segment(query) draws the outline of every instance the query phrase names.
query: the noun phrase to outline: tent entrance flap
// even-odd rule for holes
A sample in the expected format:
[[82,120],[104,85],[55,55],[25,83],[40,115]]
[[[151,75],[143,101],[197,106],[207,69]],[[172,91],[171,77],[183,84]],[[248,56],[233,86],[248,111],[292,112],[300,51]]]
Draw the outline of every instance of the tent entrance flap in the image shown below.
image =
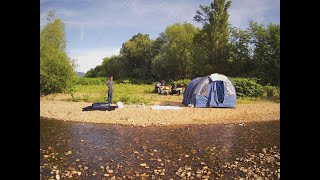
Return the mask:
[[217,99],[219,103],[223,103],[224,101],[224,82],[222,81],[215,81],[216,87],[216,91],[218,99]]

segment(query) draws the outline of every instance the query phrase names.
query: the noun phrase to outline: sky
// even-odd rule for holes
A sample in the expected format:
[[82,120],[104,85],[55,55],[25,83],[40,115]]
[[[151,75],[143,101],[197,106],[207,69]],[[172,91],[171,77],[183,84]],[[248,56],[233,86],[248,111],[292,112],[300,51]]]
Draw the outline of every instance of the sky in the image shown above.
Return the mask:
[[[86,72],[92,68],[102,63],[104,57],[118,54],[123,43],[127,41],[134,35],[138,33],[149,34],[151,39],[157,38],[160,33],[165,31],[166,27],[178,22],[187,22],[201,28],[201,24],[194,21],[193,18],[200,5],[209,5],[214,0],[123,0],[40,0],[40,30],[47,24],[46,15],[51,8],[56,11],[56,17],[61,19],[65,24],[65,28],[67,43],[67,50],[68,54],[71,58],[76,59],[77,66],[76,70],[80,72]],[[280,0],[232,0],[231,6],[229,10],[229,23],[234,26],[244,29],[248,27],[249,20],[253,20],[263,24],[275,23],[280,25]]]

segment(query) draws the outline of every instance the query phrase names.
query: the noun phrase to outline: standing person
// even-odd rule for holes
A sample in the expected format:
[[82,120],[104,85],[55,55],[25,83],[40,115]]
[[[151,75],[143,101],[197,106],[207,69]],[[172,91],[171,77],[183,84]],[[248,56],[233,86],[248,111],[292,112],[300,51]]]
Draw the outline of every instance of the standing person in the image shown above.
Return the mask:
[[112,101],[113,87],[113,82],[114,84],[113,80],[113,76],[111,76],[113,75],[109,76],[109,79],[106,83],[106,84],[108,87],[108,102],[111,106]]

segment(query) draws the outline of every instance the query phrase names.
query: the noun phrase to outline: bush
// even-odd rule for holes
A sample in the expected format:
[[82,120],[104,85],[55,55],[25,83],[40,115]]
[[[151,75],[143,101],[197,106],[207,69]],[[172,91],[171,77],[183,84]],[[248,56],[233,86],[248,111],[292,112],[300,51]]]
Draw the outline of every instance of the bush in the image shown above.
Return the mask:
[[119,99],[118,101],[120,101],[124,103],[130,103],[131,102],[130,97],[131,96],[126,95],[122,95]]
[[230,78],[232,82],[235,87],[237,96],[240,97],[259,97],[263,96],[264,90],[263,86],[257,83],[257,79],[253,78]]
[[268,86],[264,86],[264,90],[265,94],[264,96],[268,97],[266,98],[276,99],[280,99],[280,87],[267,85]]
[[84,77],[79,78],[81,77],[79,77],[76,84],[79,85],[105,85],[105,84],[107,80],[105,77],[92,78]]
[[185,84],[185,86],[192,81],[189,79],[186,79],[182,80],[170,81],[170,85],[171,84],[173,83],[177,85],[178,84]]
[[118,79],[114,81],[117,82],[127,84],[153,84],[154,80],[155,79],[144,79],[128,78],[120,78],[122,79]]
[[127,84],[131,84],[131,81],[127,79],[128,80],[123,80],[122,83]]

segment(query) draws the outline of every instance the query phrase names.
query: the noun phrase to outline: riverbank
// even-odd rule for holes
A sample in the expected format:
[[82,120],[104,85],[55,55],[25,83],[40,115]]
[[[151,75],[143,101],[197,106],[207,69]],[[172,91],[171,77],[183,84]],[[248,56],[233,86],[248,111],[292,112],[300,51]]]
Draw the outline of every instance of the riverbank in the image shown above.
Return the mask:
[[[83,108],[93,105],[92,103],[86,102],[55,101],[40,99],[40,117],[59,120],[81,122],[116,124],[122,125],[145,126],[160,126],[190,124],[205,124],[238,123],[256,122],[274,120],[280,120],[280,103],[268,102],[261,102],[249,104],[238,104],[236,109],[222,108],[196,108],[186,107],[178,102],[174,103],[173,101],[170,105],[181,106],[182,110],[152,110],[150,105],[143,108],[138,108],[134,105],[125,105],[125,108],[121,109],[117,108],[112,111],[82,111]],[[153,103],[157,105],[162,103]]]

